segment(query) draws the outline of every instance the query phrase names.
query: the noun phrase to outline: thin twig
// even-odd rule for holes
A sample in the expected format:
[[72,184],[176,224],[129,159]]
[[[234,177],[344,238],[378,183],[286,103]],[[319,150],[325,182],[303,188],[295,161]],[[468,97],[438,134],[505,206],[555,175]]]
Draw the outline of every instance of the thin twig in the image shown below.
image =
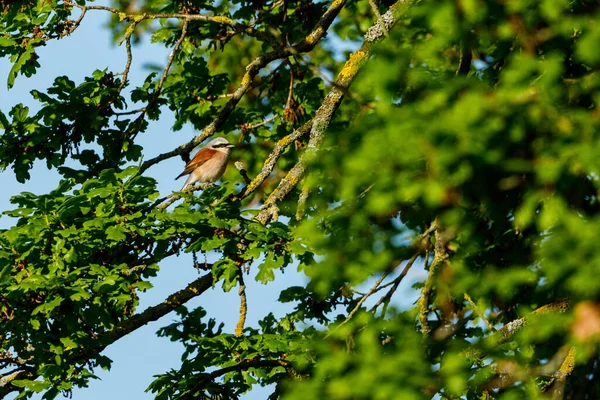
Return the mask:
[[252,181],[251,180],[248,176],[247,172],[241,162],[238,161],[234,163],[235,167],[237,168],[240,173],[246,184],[248,184]]
[[213,371],[209,373],[200,374],[197,378],[197,385],[204,385],[206,381],[211,381],[230,372],[248,369],[249,368],[271,367],[282,366],[289,373],[288,369],[292,369],[290,363],[284,360],[278,359],[251,359],[249,360],[245,360],[237,364]]
[[[185,188],[178,192],[175,192],[169,195],[159,199],[154,202],[149,208],[165,209],[178,199],[182,197],[183,194],[187,193],[191,193],[198,190],[204,190],[209,187],[213,185],[212,183],[199,183],[201,184],[192,185]],[[168,199],[165,203],[162,202]]]
[[392,281],[393,285],[391,289],[382,297],[378,301],[371,309],[370,312],[374,312],[383,302],[384,305],[381,316],[385,317],[387,310],[387,308],[392,297],[401,282],[407,274],[410,269],[418,257],[420,253],[416,253],[408,262],[403,270],[399,276]]
[[294,81],[293,72],[290,64],[290,70],[289,68],[290,74],[290,79],[288,91],[288,95],[285,107],[285,109],[288,109],[290,106],[292,101],[293,95],[293,87]]
[[80,25],[82,21],[85,16],[87,11],[87,7],[82,5],[81,10],[82,11],[80,16],[73,24],[68,30],[68,33],[64,36],[72,34]]
[[125,67],[125,68],[122,74],[122,81],[118,89],[118,92],[122,92],[121,91],[126,84],[128,77],[128,76],[132,62],[131,36],[131,34],[127,35],[127,36],[125,40],[127,56],[127,61]]
[[357,304],[348,315],[344,321],[338,325],[332,330],[325,335],[326,338],[336,331],[351,320],[351,319],[360,308],[367,298],[371,296],[375,292],[377,288],[382,282],[389,274],[389,271],[383,274],[373,285],[369,291],[364,295],[361,298]]
[[118,112],[114,111],[112,113],[113,115],[118,116],[130,115],[138,113],[144,113],[147,111],[147,107],[143,107],[138,109],[127,111]]
[[239,126],[244,130],[251,130],[265,125],[275,120],[279,115],[276,114],[269,118],[268,118],[261,122],[251,125],[253,124],[243,124]]
[[225,16],[215,15],[212,16],[200,14],[166,13],[161,13],[151,14],[147,13],[139,14],[127,14],[112,7],[96,5],[90,6],[84,6],[65,0],[64,3],[65,5],[82,9],[93,10],[100,10],[107,11],[118,16],[121,21],[125,20],[138,23],[143,20],[162,19],[182,19],[186,21],[198,21],[209,22],[234,28],[236,32],[243,32],[258,39],[269,42],[274,41],[269,33],[255,29],[243,23],[237,21]]
[[468,294],[469,293],[465,293],[464,296],[465,300],[470,304],[474,311],[478,316],[478,317],[482,319],[488,327],[489,330],[493,332],[495,329],[493,326],[487,319],[483,313],[480,313],[476,305]]
[[250,25],[251,27],[255,25],[262,20],[262,18],[275,8],[283,4],[284,2],[283,0],[279,0],[279,1],[274,2],[269,8],[263,12],[261,12],[259,16],[249,23],[249,27]]
[[154,97],[155,101],[158,99],[172,63],[175,55],[177,51],[181,45],[184,39],[187,34],[187,30],[189,22],[190,21],[186,19],[183,24],[181,34],[170,54],[162,75],[157,87]]

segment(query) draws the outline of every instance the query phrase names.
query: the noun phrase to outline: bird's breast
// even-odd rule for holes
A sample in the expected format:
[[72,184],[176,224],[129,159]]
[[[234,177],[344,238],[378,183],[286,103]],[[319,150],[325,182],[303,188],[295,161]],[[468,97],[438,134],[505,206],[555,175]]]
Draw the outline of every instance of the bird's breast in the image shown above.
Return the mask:
[[228,156],[219,152],[210,159],[205,162],[202,166],[198,168],[194,171],[197,175],[199,181],[206,182],[214,182],[218,180],[223,174],[226,168]]

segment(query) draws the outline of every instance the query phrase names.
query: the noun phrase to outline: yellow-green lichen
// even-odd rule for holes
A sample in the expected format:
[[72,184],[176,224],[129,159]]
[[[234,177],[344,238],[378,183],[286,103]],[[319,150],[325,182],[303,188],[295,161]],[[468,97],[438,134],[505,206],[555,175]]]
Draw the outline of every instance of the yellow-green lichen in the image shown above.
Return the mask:
[[570,374],[573,370],[575,365],[575,347],[571,347],[567,355],[560,368],[560,372],[561,372],[566,375]]
[[235,23],[233,20],[227,17],[221,16],[215,16],[211,18],[212,20],[213,21],[217,23],[229,25],[234,25]]
[[250,76],[247,72],[243,77],[241,83],[242,86],[244,86],[250,83]]
[[356,52],[352,53],[342,69],[339,74],[338,78],[342,79],[354,76],[357,73],[361,63],[366,59],[367,53],[361,50],[357,50]]
[[312,45],[316,43],[322,36],[324,32],[323,26],[319,25],[318,25],[313,32],[307,36],[306,40],[305,41],[307,44]]
[[291,142],[293,138],[292,135],[289,135],[281,139],[277,142],[277,145],[281,147],[287,147]]
[[342,0],[334,0],[330,6],[330,8],[336,8],[344,1]]

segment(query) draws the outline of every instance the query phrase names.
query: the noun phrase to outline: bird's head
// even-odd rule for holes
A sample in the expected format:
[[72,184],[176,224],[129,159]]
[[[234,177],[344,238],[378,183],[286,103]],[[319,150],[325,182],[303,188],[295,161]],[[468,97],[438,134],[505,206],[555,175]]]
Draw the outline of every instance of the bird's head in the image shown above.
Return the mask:
[[227,139],[220,137],[214,139],[207,143],[208,144],[204,147],[214,150],[229,154],[230,150],[235,147],[234,145],[229,143]]

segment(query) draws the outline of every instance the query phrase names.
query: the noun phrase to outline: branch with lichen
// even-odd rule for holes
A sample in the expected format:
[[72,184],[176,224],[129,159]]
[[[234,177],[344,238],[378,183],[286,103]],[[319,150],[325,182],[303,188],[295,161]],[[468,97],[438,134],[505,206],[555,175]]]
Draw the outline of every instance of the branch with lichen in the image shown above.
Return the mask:
[[483,383],[483,391],[500,390],[511,386],[518,382],[523,382],[529,380],[539,381],[541,377],[545,378],[550,377],[550,381],[546,383],[541,387],[541,391],[551,395],[551,399],[556,400],[562,399],[564,394],[564,389],[567,377],[571,374],[575,366],[575,347],[567,345],[563,345],[552,357],[548,362],[533,367],[529,366],[523,367],[516,362],[504,360],[496,364],[490,365],[491,369],[495,371],[496,377]]
[[231,198],[232,201],[238,201],[244,199],[259,188],[266,179],[273,171],[278,160],[287,147],[295,141],[309,132],[312,124],[312,120],[307,122],[283,138],[277,141],[273,149],[265,161],[259,174],[236,195]]
[[208,22],[233,28],[235,32],[242,32],[250,36],[270,43],[274,43],[274,39],[269,33],[256,29],[251,26],[225,16],[215,15],[172,13],[160,13],[152,14],[148,13],[138,14],[128,14],[112,7],[97,5],[91,5],[83,6],[73,2],[65,0],[64,4],[70,7],[76,7],[82,10],[82,14],[89,10],[100,10],[109,12],[117,16],[120,21],[126,21],[134,23],[138,23],[145,20],[164,19],[181,19],[187,21],[195,21]]
[[297,221],[301,221],[305,214],[306,205],[306,202],[310,193],[310,188],[306,180],[303,184],[301,192],[299,196],[296,214],[295,217]]
[[311,51],[324,36],[335,18],[339,13],[347,0],[334,0],[327,10],[319,20],[313,30],[301,41],[294,45],[276,49],[258,57],[246,66],[246,72],[242,78],[240,85],[233,94],[228,101],[221,109],[213,120],[191,141],[178,147],[171,151],[164,153],[144,162],[141,167],[142,172],[154,165],[164,160],[180,155],[189,153],[195,147],[211,136],[223,126],[241,99],[251,86],[254,79],[262,69],[272,62],[279,59],[285,59],[294,55]]
[[427,278],[421,291],[421,295],[417,302],[418,320],[421,326],[421,332],[426,337],[431,334],[431,330],[428,319],[431,296],[434,281],[439,268],[445,261],[448,257],[446,247],[447,243],[447,239],[436,222],[434,220],[435,232],[435,236],[434,257],[429,270]]
[[246,286],[243,277],[243,272],[240,267],[240,270],[238,271],[238,275],[239,287],[238,294],[240,298],[240,313],[238,322],[235,329],[235,336],[239,337],[243,335],[243,331],[247,315],[247,301],[246,290],[245,292]]
[[553,400],[558,400],[564,398],[564,389],[566,384],[566,380],[568,376],[572,373],[575,367],[575,347],[568,347],[568,352],[560,366],[553,375],[553,379],[549,386],[548,386],[547,390],[551,395]]
[[[562,300],[542,306],[532,312],[528,315],[505,324],[502,328],[498,329],[494,333],[483,340],[482,348],[494,348],[505,343],[528,324],[528,319],[535,315],[556,314],[556,313],[560,314],[566,312],[569,307],[568,301]],[[478,349],[470,348],[461,353],[462,355],[469,359],[481,359],[485,357],[484,351],[479,348]]]
[[[312,122],[309,141],[306,152],[295,165],[280,182],[278,186],[265,201],[259,214],[256,219],[263,224],[267,224],[273,219],[277,210],[276,203],[287,196],[304,176],[307,162],[310,158],[314,157],[322,142],[326,131],[332,119],[335,112],[340,105],[349,87],[357,75],[360,69],[366,62],[370,56],[374,45],[383,39],[385,35],[384,27],[389,31],[397,22],[399,18],[408,8],[414,0],[399,0],[391,6],[387,12],[366,32],[361,48],[351,55],[342,68],[332,88],[316,112]],[[379,23],[383,21],[383,27]]]
[[12,385],[12,382],[17,379],[33,379],[34,375],[30,372],[22,369],[17,370],[5,375],[0,378],[0,398],[3,398],[12,392],[17,391],[21,392],[24,388]]
[[480,319],[484,321],[490,331],[495,331],[494,327],[493,326],[485,316],[485,314],[479,310],[479,309],[468,293],[464,293],[464,298],[469,304]]

